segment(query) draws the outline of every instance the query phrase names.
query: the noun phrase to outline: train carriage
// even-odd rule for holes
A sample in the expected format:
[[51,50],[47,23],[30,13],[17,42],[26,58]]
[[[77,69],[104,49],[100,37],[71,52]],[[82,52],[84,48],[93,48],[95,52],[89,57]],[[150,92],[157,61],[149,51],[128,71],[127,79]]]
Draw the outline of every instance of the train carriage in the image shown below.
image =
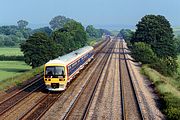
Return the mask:
[[45,64],[44,69],[44,81],[47,89],[51,91],[61,91],[65,90],[68,83],[69,82],[74,78],[77,73],[79,73],[79,72],[93,57],[93,47],[89,46],[86,46],[70,53],[57,58],[53,60],[51,60]]

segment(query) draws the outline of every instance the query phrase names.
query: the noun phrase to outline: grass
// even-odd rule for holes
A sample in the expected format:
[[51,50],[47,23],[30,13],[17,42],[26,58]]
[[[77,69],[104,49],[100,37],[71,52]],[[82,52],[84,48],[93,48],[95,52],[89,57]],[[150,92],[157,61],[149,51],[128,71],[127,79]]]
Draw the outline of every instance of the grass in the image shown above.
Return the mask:
[[8,78],[12,78],[12,80],[14,76],[15,77],[17,75],[22,74],[22,73],[31,69],[32,68],[24,63],[26,62],[20,61],[0,61],[0,74],[1,78],[0,76],[0,81],[4,80]]
[[[157,91],[161,97],[163,104],[162,108],[161,108],[163,112],[167,117],[167,119],[176,120],[178,120],[180,117],[180,78],[180,68],[178,68],[178,71],[176,75],[172,77],[166,77],[162,75],[156,71],[148,67],[148,65],[144,65],[141,70],[142,74],[146,75],[152,82],[155,86]],[[180,55],[178,61],[180,66]]]
[[20,48],[10,48],[6,47],[4,48],[0,48],[0,55],[11,56],[22,56],[23,54],[20,50]]
[[[13,86],[20,86],[22,83],[23,82],[29,79],[34,77],[36,75],[42,72],[43,72],[43,66],[33,69],[30,70],[30,68],[24,69],[23,70],[28,70],[28,71],[18,74],[17,74],[13,77],[8,78],[0,81],[0,91],[4,91]],[[16,71],[18,70],[13,69],[10,69],[14,71],[14,70]],[[22,71],[22,69],[20,66],[21,69]],[[19,68],[18,71],[19,69],[20,70]]]

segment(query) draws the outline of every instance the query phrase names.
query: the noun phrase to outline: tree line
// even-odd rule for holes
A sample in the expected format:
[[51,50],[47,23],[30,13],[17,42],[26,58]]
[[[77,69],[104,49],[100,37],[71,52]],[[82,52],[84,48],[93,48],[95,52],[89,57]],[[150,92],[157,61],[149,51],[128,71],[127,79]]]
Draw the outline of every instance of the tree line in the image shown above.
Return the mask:
[[[89,36],[88,27],[87,25],[86,30],[82,25],[82,24],[72,19],[64,17],[65,16],[58,16],[53,18],[50,22],[50,23],[52,30],[49,30],[49,28],[43,29],[36,29],[36,32],[29,36],[29,38],[20,45],[21,50],[24,54],[24,58],[26,63],[34,68],[40,66],[44,64],[48,61],[57,57],[65,54],[87,45],[87,40],[89,37],[93,37],[95,36]],[[99,38],[104,34],[108,34],[108,31],[104,29],[101,29],[101,33],[97,36],[96,35],[95,38]],[[95,34],[92,32],[98,32],[96,31],[90,31],[90,33]],[[96,30],[92,25],[91,27]]]
[[[135,32],[133,32],[130,30],[125,29],[120,31],[118,36],[121,37],[125,38],[131,51],[132,56],[138,61],[149,66],[162,74],[169,77],[167,78],[169,79],[175,79],[178,83],[180,76],[178,71],[177,70],[178,66],[177,61],[177,55],[180,54],[180,36],[174,36],[172,27],[171,26],[169,22],[164,16],[158,15],[146,15],[140,20],[136,26],[137,28]],[[180,116],[179,107],[179,98],[171,93],[167,92],[163,92],[159,89],[164,89],[164,85],[165,86],[169,84],[166,84],[166,80],[164,81],[164,78],[159,78],[155,76],[152,76],[152,78],[161,79],[163,79],[164,82],[160,83],[154,81],[154,85],[159,87],[157,90],[161,96],[162,104],[164,105],[160,108],[166,116],[166,119],[175,120],[179,120]]]
[[169,22],[164,16],[158,15],[146,15],[140,20],[136,26],[137,28],[135,32],[132,31],[128,29],[123,29],[119,32],[118,36],[123,38],[127,41],[128,45],[131,49],[132,53],[132,55],[136,60],[141,62],[144,64],[149,64],[149,66],[155,69],[166,76],[169,75],[171,76],[176,73],[178,65],[177,64],[177,56],[179,52],[180,54],[180,39],[174,37],[173,30]]

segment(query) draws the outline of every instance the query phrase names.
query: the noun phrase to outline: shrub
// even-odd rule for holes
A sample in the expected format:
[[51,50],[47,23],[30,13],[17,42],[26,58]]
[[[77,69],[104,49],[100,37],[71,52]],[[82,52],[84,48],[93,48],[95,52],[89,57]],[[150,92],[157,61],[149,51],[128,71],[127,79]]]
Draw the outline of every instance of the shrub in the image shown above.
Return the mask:
[[156,60],[156,56],[151,48],[151,46],[142,42],[138,42],[134,44],[132,48],[132,56],[138,61],[142,62],[144,64],[148,64],[152,63]]
[[10,56],[0,55],[0,60],[3,61],[24,61],[24,56]]
[[158,71],[164,75],[168,76],[172,76],[176,71],[177,73],[177,69],[178,65],[175,58],[169,57],[166,58],[158,59],[155,60],[157,61],[150,65],[150,66]]

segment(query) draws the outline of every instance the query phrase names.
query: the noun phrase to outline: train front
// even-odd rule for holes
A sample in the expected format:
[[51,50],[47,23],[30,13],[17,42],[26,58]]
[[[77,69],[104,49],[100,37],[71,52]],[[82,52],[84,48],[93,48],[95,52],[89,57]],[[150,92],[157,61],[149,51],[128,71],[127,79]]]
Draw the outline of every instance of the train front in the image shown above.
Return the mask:
[[56,64],[52,63],[55,61],[51,61],[47,63],[46,63],[44,67],[44,80],[46,87],[49,91],[62,91],[66,89],[67,81],[67,77],[66,66],[65,66],[61,64]]

